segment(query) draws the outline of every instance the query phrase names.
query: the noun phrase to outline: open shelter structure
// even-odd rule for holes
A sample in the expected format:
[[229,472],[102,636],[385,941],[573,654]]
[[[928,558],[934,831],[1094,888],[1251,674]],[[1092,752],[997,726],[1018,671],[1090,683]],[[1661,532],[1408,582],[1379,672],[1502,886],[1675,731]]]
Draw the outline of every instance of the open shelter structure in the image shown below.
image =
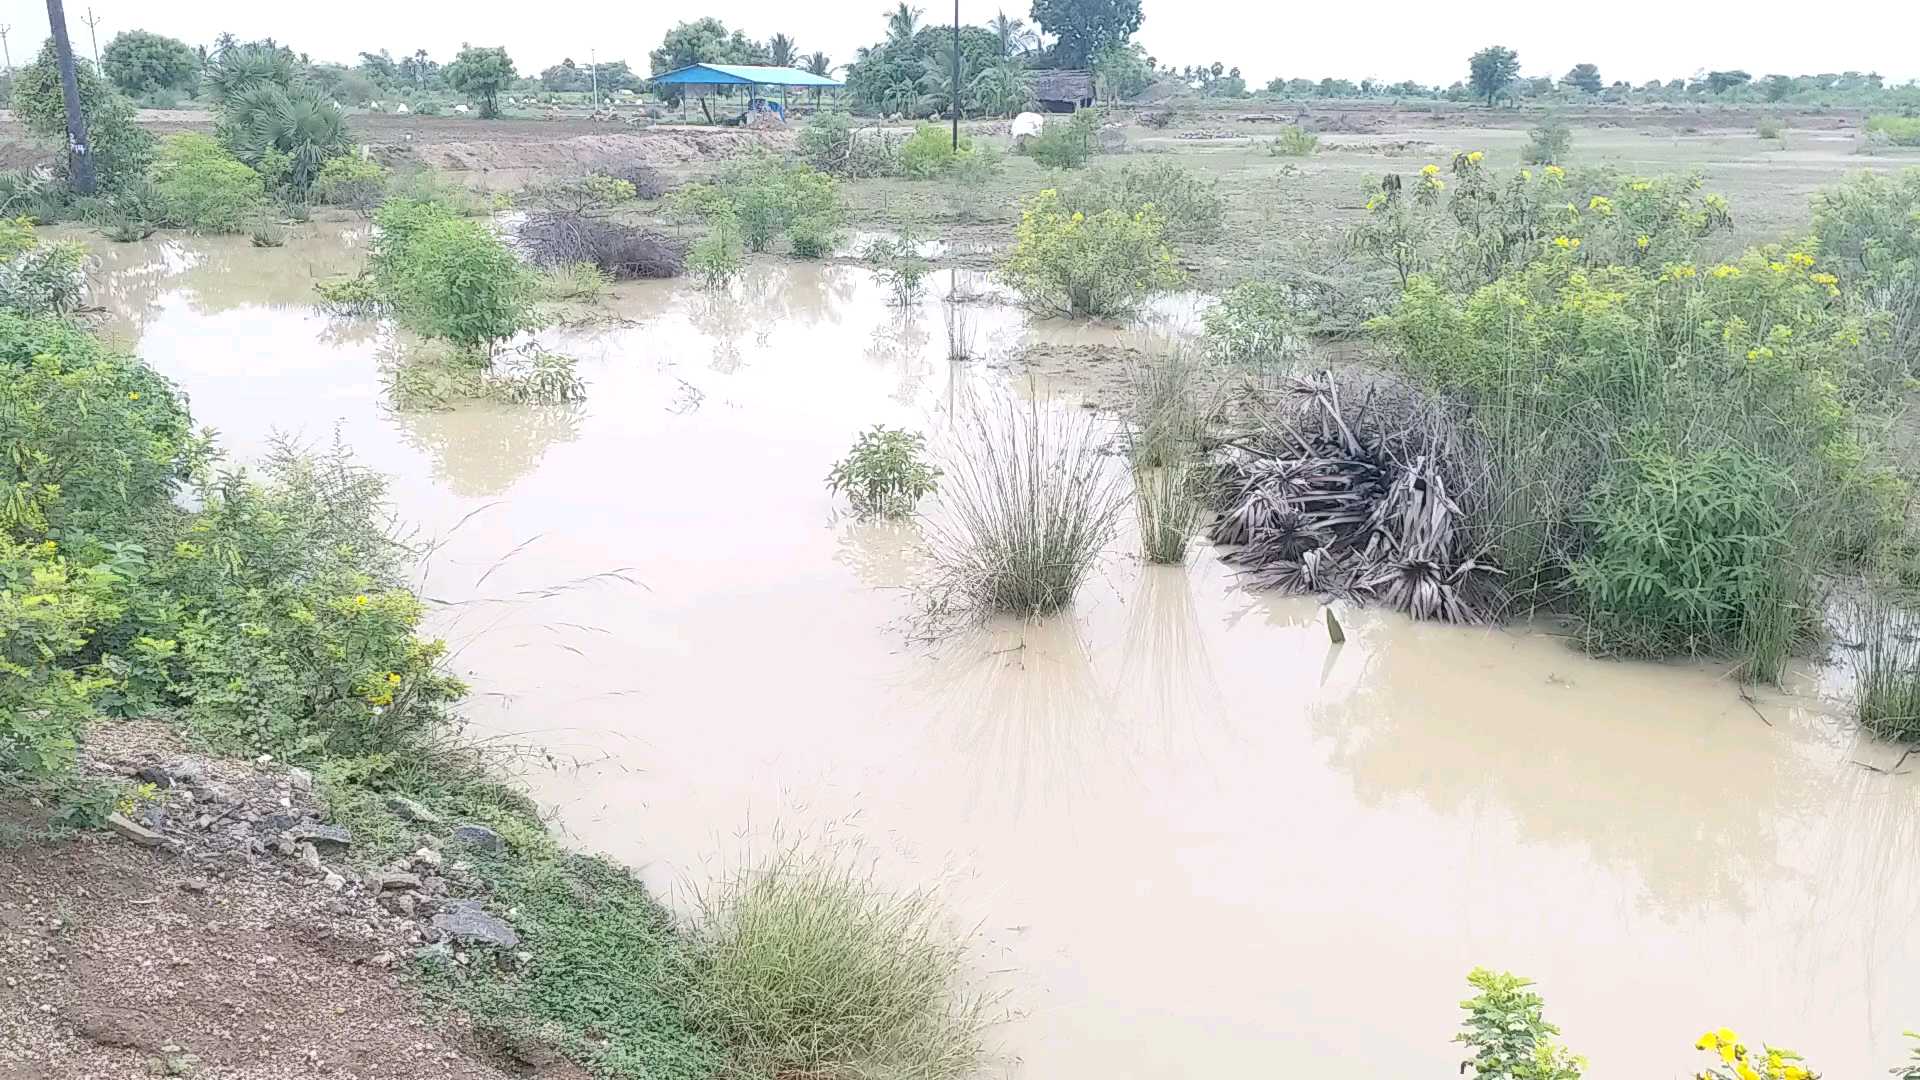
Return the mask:
[[708,95],[722,89],[744,88],[750,110],[756,100],[760,100],[759,89],[763,87],[778,87],[782,89],[781,114],[785,119],[786,91],[796,87],[816,91],[844,86],[842,82],[792,67],[700,63],[683,67],[655,77],[650,81],[654,87],[677,87],[681,89],[684,120],[687,97]]

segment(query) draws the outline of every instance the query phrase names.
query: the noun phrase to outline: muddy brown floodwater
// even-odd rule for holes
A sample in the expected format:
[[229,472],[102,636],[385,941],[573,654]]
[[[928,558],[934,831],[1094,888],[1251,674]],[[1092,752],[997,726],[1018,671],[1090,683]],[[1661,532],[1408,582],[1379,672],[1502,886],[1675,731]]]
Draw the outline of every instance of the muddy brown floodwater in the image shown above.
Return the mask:
[[[474,683],[477,728],[581,764],[526,776],[580,843],[626,859],[675,897],[774,832],[858,839],[892,882],[939,882],[960,917],[979,926],[982,971],[1022,1015],[1002,1030],[1010,1076],[1050,1080],[1292,1073],[1330,1079],[1455,1075],[1457,1006],[1473,965],[1511,969],[1539,980],[1554,1019],[1600,1080],[1690,1074],[1698,1031],[1721,1025],[1799,1049],[1832,1077],[1872,1076],[1904,1055],[1900,1030],[1920,1023],[1920,787],[1854,763],[1890,761],[1885,748],[1858,739],[1811,670],[1749,705],[1717,668],[1593,662],[1548,633],[1416,625],[1383,612],[1343,611],[1348,643],[1332,649],[1313,601],[1248,593],[1204,550],[1184,569],[1142,568],[1122,541],[1069,616],[1032,626],[995,625],[922,647],[900,632],[916,550],[911,526],[862,525],[837,516],[821,478],[861,428],[879,422],[934,429],[953,394],[1006,379],[1004,363],[950,364],[940,303],[901,315],[859,268],[760,265],[731,300],[669,282],[621,286],[611,307],[625,324],[552,336],[580,358],[590,397],[580,407],[395,415],[380,403],[380,327],[330,322],[309,307],[313,280],[357,266],[363,235],[314,225],[277,251],[223,238],[97,244],[110,329],[189,391],[195,413],[243,460],[277,430],[344,441],[393,479],[397,506],[443,545],[422,574],[427,594],[453,603],[443,627]],[[980,353],[1004,356],[1028,341],[1117,342],[1114,329],[1030,326],[1010,308],[971,305]]]

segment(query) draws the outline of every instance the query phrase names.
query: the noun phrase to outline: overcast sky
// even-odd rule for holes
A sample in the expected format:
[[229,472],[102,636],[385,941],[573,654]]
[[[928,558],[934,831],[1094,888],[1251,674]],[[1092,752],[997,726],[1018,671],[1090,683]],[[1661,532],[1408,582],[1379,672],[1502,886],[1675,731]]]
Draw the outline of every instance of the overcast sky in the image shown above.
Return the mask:
[[[1263,0],[1143,0],[1145,20],[1138,39],[1161,63],[1238,65],[1254,86],[1273,76],[1407,79],[1444,84],[1463,78],[1469,53],[1495,42],[1518,49],[1524,74],[1559,76],[1577,62],[1597,63],[1605,80],[1685,77],[1712,68],[1742,68],[1754,74],[1876,71],[1896,82],[1920,77],[1920,3],[1915,0],[1841,0],[1812,6],[1776,0],[1622,0],[1586,5],[1517,0],[1440,3],[1424,0],[1292,4]],[[567,58],[624,59],[644,74],[647,53],[675,20],[711,14],[759,39],[785,31],[807,52],[826,50],[838,64],[882,36],[883,0],[716,0],[708,6],[596,0],[552,5],[454,3],[450,0],[340,0],[286,4],[240,0],[92,0],[101,47],[121,29],[147,29],[204,45],[225,29],[244,39],[271,36],[321,60],[351,61],[359,51],[386,48],[398,55],[423,47],[443,62],[464,42],[506,46],[524,75]],[[0,24],[12,26],[8,40],[15,65],[30,59],[48,32],[46,10],[41,0],[0,0]],[[1026,1],[960,0],[962,21],[982,23],[1002,8],[1024,18]],[[81,53],[90,52],[85,0],[68,0],[70,30]],[[931,18],[951,20],[951,0]]]

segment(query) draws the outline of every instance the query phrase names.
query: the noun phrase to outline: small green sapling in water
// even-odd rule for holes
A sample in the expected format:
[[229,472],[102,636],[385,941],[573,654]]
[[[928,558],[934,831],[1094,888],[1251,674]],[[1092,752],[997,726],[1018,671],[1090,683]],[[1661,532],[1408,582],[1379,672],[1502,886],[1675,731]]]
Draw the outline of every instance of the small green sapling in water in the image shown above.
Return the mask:
[[863,516],[900,517],[910,513],[920,498],[934,490],[940,471],[925,461],[925,438],[917,433],[878,425],[860,435],[849,454],[830,469],[826,486],[834,493],[845,493],[856,512]]

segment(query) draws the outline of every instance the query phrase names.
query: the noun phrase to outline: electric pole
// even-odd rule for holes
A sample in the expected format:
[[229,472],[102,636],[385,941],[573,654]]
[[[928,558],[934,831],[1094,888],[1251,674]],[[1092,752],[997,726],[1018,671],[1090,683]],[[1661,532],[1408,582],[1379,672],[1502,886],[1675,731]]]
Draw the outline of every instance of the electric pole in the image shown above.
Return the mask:
[[7,43],[7,36],[11,29],[10,25],[0,24],[0,54],[4,54],[5,70],[7,75],[11,77],[12,71],[10,56],[10,49]]
[[48,14],[59,67],[69,136],[69,183],[76,194],[93,195],[96,189],[95,171],[82,108],[62,0],[47,0]]
[[99,68],[99,51],[95,29],[101,20],[94,13],[90,6],[87,15],[83,21],[89,26],[93,57],[96,67],[96,72]]
[[954,14],[952,44],[953,55],[952,60],[952,150],[958,151],[960,107],[960,77],[961,63],[960,38],[959,0],[954,0]]
[[595,50],[590,49],[590,74],[592,90],[592,106],[596,111],[598,107],[597,60]]

